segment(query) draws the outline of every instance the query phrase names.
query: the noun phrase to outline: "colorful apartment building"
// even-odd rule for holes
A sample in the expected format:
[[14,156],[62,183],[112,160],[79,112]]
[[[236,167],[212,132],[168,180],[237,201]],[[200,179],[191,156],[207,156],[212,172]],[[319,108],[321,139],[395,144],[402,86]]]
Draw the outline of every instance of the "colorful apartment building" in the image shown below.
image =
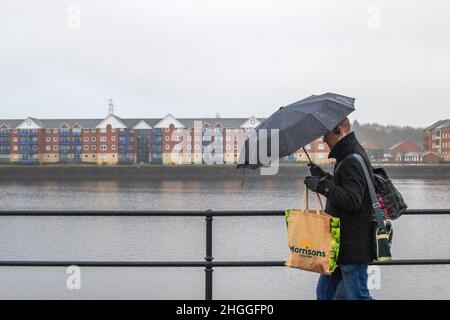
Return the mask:
[[0,162],[35,163],[91,163],[100,165],[141,163],[172,164],[237,163],[240,149],[245,139],[245,134],[254,129],[263,120],[254,117],[246,118],[206,118],[200,119],[188,118],[178,119],[169,114],[163,118],[141,119],[122,119],[111,113],[104,119],[44,119],[28,118],[24,120],[0,120]]
[[424,150],[435,153],[446,161],[450,161],[450,118],[445,120],[440,120],[424,130],[423,134],[423,138]]

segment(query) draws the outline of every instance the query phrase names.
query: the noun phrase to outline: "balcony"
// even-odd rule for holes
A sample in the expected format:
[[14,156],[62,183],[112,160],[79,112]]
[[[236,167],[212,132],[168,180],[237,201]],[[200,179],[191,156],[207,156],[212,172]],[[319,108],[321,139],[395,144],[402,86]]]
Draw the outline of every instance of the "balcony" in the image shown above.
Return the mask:
[[61,149],[61,154],[67,154],[71,153],[71,149],[69,148],[63,148],[65,149]]
[[9,139],[0,139],[0,145],[9,145],[10,143]]
[[27,145],[31,143],[31,139],[27,138],[21,138],[20,140],[20,144],[23,145]]
[[34,137],[38,136],[38,131],[34,131],[32,130],[29,132],[29,136]]
[[38,143],[38,142],[37,138],[21,138],[20,140],[20,144],[23,145],[37,145]]
[[127,130],[123,130],[125,131],[120,131],[119,136],[122,137],[128,137],[130,136],[130,132]]
[[162,146],[159,145],[158,147],[158,145],[154,146],[156,145],[152,146],[152,152],[155,153],[161,153],[162,151]]
[[152,132],[153,136],[162,136],[162,133],[160,129],[154,129]]
[[82,149],[80,148],[74,148],[73,150],[73,154],[81,154],[82,153]]
[[158,145],[162,144],[162,137],[158,136],[160,137],[154,137],[153,140],[153,144],[157,144]]
[[129,148],[125,147],[119,146],[119,153],[127,153],[129,152]]
[[81,137],[81,131],[72,131],[72,137]]
[[68,131],[61,131],[61,136],[64,137],[69,137],[70,136],[70,132]]
[[9,154],[10,152],[10,148],[8,147],[5,148],[5,147],[1,148],[0,149],[0,154]]
[[20,158],[19,162],[22,163],[26,163],[28,164],[33,163],[37,163],[38,161],[39,160],[35,158],[23,157],[25,158]]
[[9,131],[0,131],[0,137],[9,137]]
[[119,163],[122,164],[130,164],[132,161],[133,160],[129,157],[124,157],[120,156],[119,159]]
[[124,145],[126,145],[130,143],[130,140],[128,139],[120,138],[119,140],[119,144]]
[[27,130],[20,130],[20,136],[25,137],[26,137],[30,136],[30,132]]
[[73,138],[73,142],[72,140],[73,145],[81,145],[82,143],[82,142],[81,138]]
[[162,164],[162,158],[160,157],[154,157],[156,156],[152,157],[151,163],[156,164]]
[[60,144],[63,145],[69,145],[70,143],[69,139],[61,139]]

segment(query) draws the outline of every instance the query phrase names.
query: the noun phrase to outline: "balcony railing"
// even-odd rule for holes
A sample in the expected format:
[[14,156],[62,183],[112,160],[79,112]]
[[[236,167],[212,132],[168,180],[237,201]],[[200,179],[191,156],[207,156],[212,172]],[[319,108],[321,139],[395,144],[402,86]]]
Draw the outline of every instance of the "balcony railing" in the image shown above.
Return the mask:
[[[197,268],[204,268],[205,274],[205,300],[213,300],[213,279],[212,275],[215,267],[285,267],[285,261],[213,261],[212,243],[213,235],[213,217],[248,217],[263,216],[268,217],[275,216],[279,216],[284,218],[285,212],[280,210],[268,211],[217,211],[207,210],[205,211],[62,211],[0,211],[0,217],[11,216],[30,216],[53,217],[73,216],[118,217],[182,217],[205,218],[206,223],[205,256],[203,261],[87,261],[28,261],[6,260],[0,261],[0,266],[9,267],[67,267],[73,265],[80,267],[122,267],[159,268],[163,267],[172,268],[184,268],[188,267]],[[450,258],[443,259],[419,259],[397,260],[386,262],[376,262],[370,264],[388,267],[400,265],[450,265]],[[450,209],[419,209],[417,210],[408,210],[404,215],[450,215]]]
[[0,137],[9,137],[9,132],[7,131],[0,131]]
[[70,143],[71,142],[67,139],[61,139],[60,144],[61,145],[69,145]]

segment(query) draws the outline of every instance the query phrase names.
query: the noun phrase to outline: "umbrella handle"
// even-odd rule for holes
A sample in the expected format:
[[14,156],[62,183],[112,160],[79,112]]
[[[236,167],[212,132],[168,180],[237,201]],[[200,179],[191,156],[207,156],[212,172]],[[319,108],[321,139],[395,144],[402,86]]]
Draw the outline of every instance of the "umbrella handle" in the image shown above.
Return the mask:
[[310,163],[310,164],[314,164],[313,163],[309,155],[305,149],[304,147],[302,148],[306,155]]

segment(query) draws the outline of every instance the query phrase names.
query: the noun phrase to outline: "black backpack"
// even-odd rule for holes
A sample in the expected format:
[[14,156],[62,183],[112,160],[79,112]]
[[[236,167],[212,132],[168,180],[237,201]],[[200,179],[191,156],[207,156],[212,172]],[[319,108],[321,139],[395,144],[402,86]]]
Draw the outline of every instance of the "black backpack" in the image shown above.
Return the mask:
[[384,219],[394,220],[401,216],[407,209],[407,206],[402,196],[393,184],[392,182],[383,168],[374,168],[373,171],[375,191],[376,191],[378,200],[384,212]]
[[[372,171],[374,179],[374,187],[377,198],[381,208],[384,213],[384,220],[394,220],[398,218],[407,210],[407,206],[402,196],[392,182],[383,168],[374,168]],[[360,161],[363,159],[357,159],[361,157],[361,156],[355,153],[347,156],[346,159],[353,157]],[[342,163],[341,161],[336,168],[335,171],[339,168]],[[364,162],[360,163],[365,166]]]

